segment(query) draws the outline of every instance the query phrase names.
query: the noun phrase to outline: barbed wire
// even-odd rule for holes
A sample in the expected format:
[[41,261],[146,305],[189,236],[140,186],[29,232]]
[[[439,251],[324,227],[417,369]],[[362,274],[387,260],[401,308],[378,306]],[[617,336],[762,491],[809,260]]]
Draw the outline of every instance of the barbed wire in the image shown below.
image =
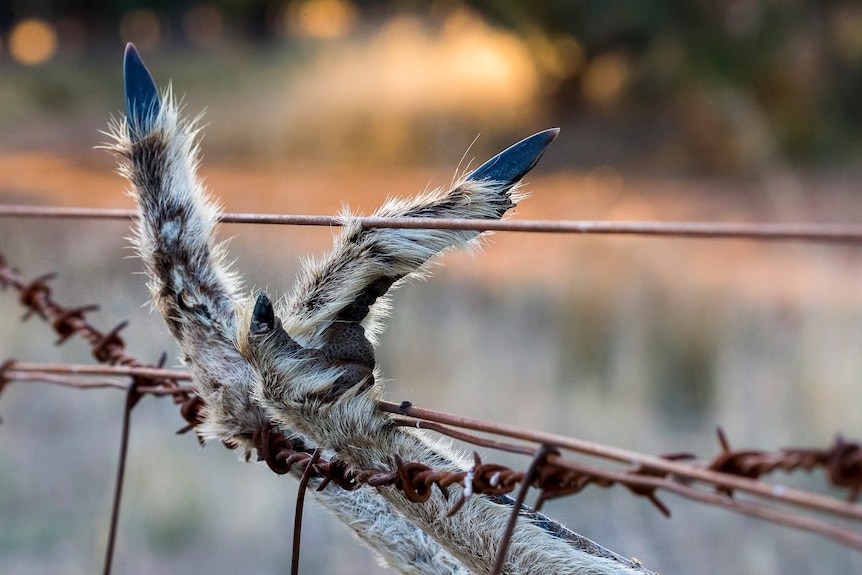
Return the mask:
[[[392,414],[394,424],[427,429],[479,446],[533,457],[526,472],[483,461],[476,453],[471,469],[457,472],[436,470],[421,462],[404,461],[397,457],[394,470],[356,469],[336,459],[328,461],[296,439],[291,440],[274,427],[263,427],[252,438],[259,456],[277,474],[287,474],[294,465],[304,470],[305,483],[311,475],[322,479],[320,490],[332,483],[344,489],[355,489],[362,485],[395,487],[417,505],[427,500],[435,488],[448,498],[451,485],[461,485],[461,496],[452,503],[449,513],[456,513],[469,498],[478,494],[495,497],[514,492],[519,485],[518,500],[523,500],[529,487],[539,490],[535,505],[537,512],[546,500],[578,493],[590,485],[602,487],[623,486],[636,495],[648,499],[662,513],[670,516],[670,509],[656,497],[659,490],[824,536],[852,548],[862,551],[862,533],[828,521],[736,496],[736,492],[804,510],[862,521],[862,505],[856,503],[862,491],[862,445],[838,437],[831,447],[819,449],[790,448],[773,452],[731,449],[723,431],[719,430],[721,453],[709,462],[700,461],[688,453],[653,456],[558,435],[447,414],[413,406],[410,402],[395,403],[379,402],[380,411]],[[201,400],[186,383],[192,377],[185,371],[164,369],[162,363],[148,364],[130,356],[119,333],[126,325],[125,321],[106,333],[96,328],[85,319],[97,306],[63,307],[53,300],[49,283],[52,273],[27,282],[0,257],[0,286],[17,290],[27,318],[35,315],[51,324],[61,344],[76,334],[89,341],[94,359],[105,365],[43,364],[7,360],[0,364],[0,393],[10,383],[39,381],[82,389],[115,388],[127,391],[111,525],[104,571],[110,573],[127,453],[131,411],[142,395],[171,396],[188,424],[183,432],[200,423]],[[762,482],[761,477],[777,472],[810,471],[820,468],[834,487],[847,490],[847,501]],[[609,470],[560,455],[563,449],[625,465],[623,470]],[[300,526],[302,497],[297,500],[296,526]],[[492,438],[475,435],[452,427],[490,434]],[[504,550],[509,538],[504,536],[500,546]],[[526,443],[512,443],[499,438],[514,439]],[[298,566],[298,557],[294,555],[292,565]],[[514,506],[513,522],[520,506]]]
[[[377,405],[381,411],[411,416],[420,423],[425,420],[515,439],[554,446],[636,467],[661,476],[671,476],[687,481],[695,481],[714,485],[730,491],[737,490],[766,499],[862,521],[862,505],[848,505],[831,498],[787,488],[776,490],[773,486],[725,471],[714,470],[710,466],[682,464],[673,457],[654,456],[575,438],[539,431],[526,429],[511,425],[452,415],[414,406],[407,402],[400,404],[381,402]],[[862,461],[853,458],[862,457],[861,453],[849,457],[847,464],[862,481]],[[734,470],[733,466],[727,466],[728,471]]]
[[[822,468],[832,486],[848,489],[848,500],[857,501],[862,480],[862,445],[838,437],[830,448],[791,448],[773,452],[747,450],[733,451],[727,447],[723,431],[718,432],[723,451],[710,462],[697,461],[691,453],[666,454],[658,457],[668,463],[689,461],[672,472],[641,464],[620,472],[598,467],[563,457],[557,452],[548,452],[537,467],[536,476],[527,483],[540,492],[534,506],[538,512],[546,500],[578,493],[591,485],[607,488],[619,484],[650,501],[667,517],[671,511],[656,497],[657,490],[666,490],[685,497],[793,527],[818,533],[851,547],[862,550],[862,535],[817,519],[795,515],[731,497],[740,477],[749,481],[748,492],[759,493],[759,487],[751,488],[751,484],[767,485],[754,480],[776,471],[789,472]],[[468,470],[456,472],[435,470],[424,463],[399,460],[393,470],[362,470],[351,467],[338,460],[319,459],[312,464],[314,452],[296,439],[290,439],[273,427],[259,429],[252,439],[260,457],[277,474],[287,474],[295,465],[304,470],[310,465],[315,476],[324,480],[320,489],[332,482],[344,489],[353,490],[364,484],[377,487],[391,486],[400,490],[408,500],[418,503],[426,502],[435,487],[448,497],[450,486],[457,484],[469,489],[469,493],[496,496],[513,492],[518,484],[524,484],[526,473],[502,465],[484,462],[474,453],[474,465]],[[824,504],[823,496],[770,485],[769,489],[784,503],[828,514],[839,515],[859,520],[860,505],[837,501]],[[395,417],[395,424],[431,430],[478,446],[525,455],[534,455],[537,448],[519,444],[512,444],[457,431],[428,420]],[[33,375],[57,375],[62,371],[59,365],[47,365],[43,373],[38,365],[7,362],[0,367],[0,381],[16,381],[18,372]],[[689,485],[692,473],[697,477],[701,469],[720,470],[712,479],[702,481],[714,489],[714,493],[699,491]],[[616,448],[591,443],[590,455],[613,460]],[[135,372],[136,377],[162,378],[158,369]],[[462,496],[452,504],[449,514],[456,513],[469,496]],[[449,419],[456,416],[423,409],[437,419]],[[159,388],[138,387],[138,392],[162,395]],[[73,377],[82,371],[82,366],[71,365],[67,376]],[[502,425],[484,421],[484,426],[492,430]],[[107,376],[113,368],[90,371]],[[400,411],[420,409],[402,404]],[[380,408],[387,412],[392,404],[382,403]],[[522,435],[529,436],[533,431],[521,429]],[[560,448],[542,443],[539,447]],[[642,460],[652,456],[636,454]],[[172,370],[163,370],[167,376]]]
[[[846,224],[784,223],[767,222],[631,221],[552,220],[496,220],[421,218],[356,217],[363,227],[373,228],[440,229],[540,233],[623,235],[688,238],[739,239],[770,241],[786,241],[834,244],[862,244],[862,225]],[[131,220],[137,217],[137,210],[75,207],[9,205],[0,204],[0,217],[53,219]],[[346,221],[340,216],[287,214],[222,213],[218,221],[225,223],[339,227]]]
[[[29,281],[24,280],[14,268],[8,266],[4,256],[0,253],[0,288],[14,288],[19,293],[19,301],[26,310],[24,320],[36,315],[50,324],[59,337],[56,344],[62,344],[75,334],[90,342],[92,356],[100,363],[122,368],[123,375],[133,375],[133,381],[139,382],[145,379],[150,379],[150,384],[173,396],[175,402],[180,404],[183,416],[191,427],[202,423],[199,414],[203,405],[202,401],[191,388],[183,387],[175,377],[179,374],[161,371],[162,365],[146,363],[128,354],[120,333],[128,324],[124,321],[105,333],[87,322],[86,315],[99,309],[95,304],[75,307],[64,307],[54,301],[49,281],[55,278],[55,274],[46,274]],[[161,373],[158,378],[148,378],[146,370],[156,370]],[[99,369],[91,366],[87,371],[89,375],[100,375]],[[51,369],[46,366],[41,370],[46,377]],[[53,366],[55,371],[62,371],[62,366]],[[4,380],[0,378],[0,391]],[[8,362],[3,365],[9,368]]]

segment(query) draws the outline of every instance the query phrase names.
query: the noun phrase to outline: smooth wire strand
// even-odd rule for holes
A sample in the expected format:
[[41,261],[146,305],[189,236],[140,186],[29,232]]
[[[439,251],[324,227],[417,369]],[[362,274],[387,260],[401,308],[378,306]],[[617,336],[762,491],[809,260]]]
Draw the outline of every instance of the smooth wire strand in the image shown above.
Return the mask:
[[[691,221],[672,222],[654,221],[533,220],[494,220],[413,218],[356,217],[363,227],[374,228],[442,229],[541,233],[627,235],[690,238],[715,238],[826,243],[833,244],[862,244],[862,225],[854,224],[779,223],[773,222],[713,222]],[[7,205],[0,204],[0,217],[52,219],[127,220],[137,218],[137,211],[132,209],[115,209],[47,206]],[[343,225],[345,219],[339,216],[288,214],[223,213],[218,220],[223,223],[316,226],[336,227]]]

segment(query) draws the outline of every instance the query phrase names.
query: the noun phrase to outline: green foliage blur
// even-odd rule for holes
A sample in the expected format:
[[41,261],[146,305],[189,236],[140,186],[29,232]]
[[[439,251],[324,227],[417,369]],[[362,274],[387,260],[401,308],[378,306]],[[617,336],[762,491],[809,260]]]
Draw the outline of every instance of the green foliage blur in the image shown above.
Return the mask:
[[[408,13],[432,20],[454,10],[468,8],[493,25],[503,27],[524,38],[576,48],[583,64],[555,70],[545,79],[544,104],[555,118],[577,120],[598,115],[619,131],[636,130],[636,142],[643,147],[661,147],[662,138],[673,139],[685,152],[685,163],[696,168],[731,169],[786,162],[830,166],[862,161],[862,109],[857,104],[862,94],[862,5],[853,1],[775,0],[655,0],[648,2],[625,0],[490,0],[486,1],[442,0],[354,0],[347,3],[365,25]],[[0,5],[0,37],[6,39],[16,22],[32,16],[57,23],[62,46],[64,32],[85,39],[85,52],[116,45],[123,16],[142,7],[156,14],[172,32],[162,40],[171,47],[191,47],[182,32],[184,16],[201,1],[69,0],[61,3],[44,0],[5,0]],[[280,16],[292,7],[300,11],[315,0],[212,0],[204,4],[220,13],[231,41],[259,47],[291,41]],[[585,87],[593,64],[606,73],[617,74],[618,91],[593,98]],[[0,49],[1,64],[8,50]],[[536,59],[548,59],[537,51]]]

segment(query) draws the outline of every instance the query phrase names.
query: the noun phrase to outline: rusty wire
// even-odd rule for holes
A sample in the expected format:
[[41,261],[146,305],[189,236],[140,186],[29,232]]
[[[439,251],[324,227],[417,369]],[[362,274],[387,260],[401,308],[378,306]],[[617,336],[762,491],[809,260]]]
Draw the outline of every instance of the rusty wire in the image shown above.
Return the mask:
[[[655,495],[657,490],[669,491],[697,501],[726,508],[781,524],[818,533],[851,547],[862,549],[862,539],[859,535],[824,521],[792,514],[731,497],[726,485],[738,475],[747,473],[745,465],[738,471],[720,462],[754,457],[751,450],[731,451],[727,448],[709,464],[689,462],[693,470],[702,465],[727,468],[717,475],[724,480],[713,482],[715,494],[692,488],[684,477],[642,466],[619,472],[590,465],[554,454],[547,455],[530,486],[540,490],[534,507],[539,508],[545,500],[577,493],[592,484],[603,488],[621,484],[633,493],[648,498],[664,515],[670,513]],[[485,463],[474,453],[474,465],[470,471],[452,472],[435,470],[421,463],[396,460],[395,470],[356,470],[337,460],[319,460],[311,466],[314,476],[322,479],[319,490],[333,482],[345,489],[355,489],[364,484],[375,486],[391,486],[402,491],[408,500],[418,502],[426,501],[435,486],[446,496],[452,484],[465,485],[466,476],[471,473],[471,493],[493,496],[512,492],[523,481],[524,473],[498,464]],[[799,453],[817,452],[815,459],[844,470],[847,477],[859,482],[858,457],[862,445],[839,439],[833,448],[824,450],[784,449],[777,453],[755,452],[760,461],[769,461],[770,469],[763,469],[759,476],[774,470],[790,471],[801,468],[827,467],[816,462],[798,465]],[[306,470],[314,452],[297,439],[291,441],[274,427],[260,429],[253,439],[257,452],[273,471],[280,474],[288,473],[294,464]],[[485,447],[528,455],[535,452],[527,446],[492,440],[448,428],[430,421],[422,420],[421,427]],[[660,456],[670,461],[690,460],[692,455],[683,453]],[[451,506],[450,513],[455,513],[466,500],[463,495]],[[416,421],[396,418],[392,420],[399,425],[416,426]],[[831,509],[809,504],[809,508],[828,513]],[[609,446],[600,446],[592,455],[601,456],[601,449],[614,450]],[[439,419],[447,415],[434,412]]]
[[[54,301],[49,281],[55,278],[54,274],[46,274],[28,282],[21,277],[15,269],[9,267],[4,257],[0,253],[0,287],[18,291],[20,303],[28,310],[23,319],[36,315],[50,324],[59,337],[56,343],[60,345],[76,334],[90,343],[92,355],[99,363],[141,370],[136,373],[129,372],[135,384],[147,378],[150,384],[170,394],[181,407],[181,413],[191,427],[201,423],[200,411],[203,406],[202,401],[190,388],[181,385],[174,374],[164,375],[163,370],[158,378],[149,378],[144,375],[146,369],[160,370],[164,366],[144,363],[126,352],[124,340],[119,334],[128,322],[122,322],[108,332],[101,331],[87,321],[86,314],[97,310],[99,306],[91,305],[65,308]],[[17,367],[14,363],[10,365],[4,364],[4,375],[0,376],[0,392],[8,375],[7,371]],[[90,368],[91,375],[98,370]],[[42,372],[51,371],[43,366]]]
[[[722,452],[709,465],[710,469],[752,479],[758,479],[762,476],[776,471],[791,472],[798,470],[811,471],[817,468],[823,469],[829,482],[835,487],[848,489],[848,501],[858,501],[862,486],[862,444],[847,441],[840,435],[836,437],[832,446],[824,449],[800,448],[785,448],[776,453],[757,450],[732,450],[723,429],[719,427],[717,433]],[[725,489],[728,494],[732,494],[732,489]]]
[[[544,220],[493,220],[424,218],[358,217],[357,221],[367,228],[445,229],[462,230],[576,234],[629,235],[686,238],[716,238],[827,243],[838,244],[862,244],[862,226],[851,224],[778,223],[772,222],[703,222]],[[48,206],[0,205],[0,217],[56,219],[131,220],[138,216],[136,210]],[[337,216],[288,214],[223,213],[219,219],[222,223],[262,224],[338,227],[344,224],[344,218]]]
[[[773,522],[817,533],[854,548],[862,549],[862,536],[822,520],[790,513],[731,497],[727,488],[727,480],[745,471],[746,466],[735,472],[733,466],[721,465],[722,461],[750,458],[754,452],[748,450],[730,451],[725,449],[709,466],[727,468],[718,475],[726,480],[713,483],[715,493],[704,492],[687,485],[687,480],[672,474],[642,467],[616,472],[552,454],[546,457],[529,486],[540,490],[535,505],[537,509],[548,499],[574,494],[593,484],[602,488],[621,484],[633,493],[648,498],[664,515],[670,513],[655,495],[658,490],[669,491],[697,501],[726,508]],[[331,481],[345,489],[355,489],[364,484],[375,486],[391,486],[402,491],[408,500],[420,503],[430,497],[432,488],[437,487],[446,496],[452,484],[464,485],[469,473],[472,493],[494,496],[512,492],[518,484],[524,485],[524,472],[483,461],[474,453],[474,466],[468,471],[452,472],[435,470],[422,463],[397,460],[393,470],[356,470],[339,461],[319,460],[310,466],[314,477],[322,479],[318,489],[324,489]],[[833,448],[824,450],[784,449],[777,453],[755,452],[760,461],[769,461],[769,469],[763,469],[759,476],[774,470],[790,471],[801,468],[827,467],[816,462],[801,465],[797,464],[800,452],[809,457],[808,452],[817,452],[816,460],[846,470],[845,475],[859,482],[860,474],[856,465],[862,445],[839,439]],[[259,456],[276,474],[288,473],[294,464],[307,469],[314,453],[297,439],[291,441],[275,428],[267,427],[255,434],[254,443]],[[487,439],[423,420],[420,427],[483,446],[527,455],[534,452],[528,446]],[[690,454],[670,454],[661,457],[671,461],[692,459]],[[463,494],[451,507],[450,513],[457,512],[466,499]],[[416,422],[406,419],[392,418],[396,424],[416,426]],[[822,512],[831,510],[808,506]],[[51,371],[59,371],[59,366],[53,366]],[[690,462],[692,466],[703,465],[698,462]],[[74,373],[80,366],[71,366]],[[149,375],[158,378],[158,372]]]
[[[829,498],[783,488],[778,490],[759,481],[762,476],[778,470],[786,472],[823,468],[832,485],[849,490],[849,500],[857,500],[862,484],[862,445],[839,438],[830,449],[784,449],[776,453],[748,450],[732,451],[722,431],[718,431],[722,452],[709,463],[681,462],[692,458],[691,454],[674,454],[656,457],[504,425],[448,415],[418,408],[406,402],[399,405],[380,402],[381,410],[397,414],[395,424],[422,427],[485,447],[528,455],[537,453],[533,447],[478,436],[449,428],[440,422],[553,447],[570,449],[632,466],[622,473],[587,465],[551,452],[535,457],[527,473],[483,461],[476,453],[471,470],[455,472],[435,470],[422,463],[396,460],[394,470],[358,470],[338,460],[327,461],[296,439],[292,441],[272,426],[259,429],[253,439],[259,457],[277,474],[288,473],[293,465],[301,465],[305,481],[313,476],[321,479],[319,490],[333,483],[344,489],[357,489],[360,485],[391,486],[401,491],[408,500],[419,503],[427,500],[435,487],[448,498],[450,485],[461,485],[461,495],[449,510],[454,514],[472,494],[494,496],[510,493],[520,484],[520,498],[530,486],[538,489],[537,508],[548,499],[577,493],[589,485],[608,487],[620,483],[633,493],[648,499],[665,515],[670,511],[654,496],[658,489],[668,490],[693,499],[824,535],[849,546],[862,550],[862,535],[817,519],[796,515],[733,497],[735,489],[762,496],[768,491],[779,501],[860,520],[862,507],[849,503],[838,504]],[[128,376],[132,382],[125,386],[127,397],[120,462],[105,573],[109,573],[119,505],[131,410],[142,395],[173,395],[190,427],[198,423],[201,401],[191,388],[178,383],[189,379],[188,373],[162,369],[161,365],[147,365],[128,354],[118,333],[125,323],[104,334],[86,321],[85,314],[95,309],[93,305],[66,309],[52,301],[47,275],[27,283],[0,258],[0,286],[16,289],[29,317],[34,314],[51,323],[61,343],[76,333],[91,342],[94,358],[109,365],[101,367],[68,365],[34,364],[10,361],[0,364],[0,389],[10,381],[33,378],[61,384],[64,377],[76,387],[92,387],[72,378],[80,376]],[[692,481],[706,482],[716,490],[712,494],[689,486]],[[500,542],[503,554],[508,538]]]
[[729,488],[774,501],[862,521],[862,505],[837,501],[833,498],[788,488],[777,490],[765,483],[728,473],[722,473],[709,469],[707,465],[694,465],[680,462],[664,457],[644,454],[616,447],[551,433],[526,429],[511,425],[452,415],[414,406],[407,402],[399,404],[380,401],[377,406],[382,411],[504,437],[540,444],[554,445],[560,448],[636,467],[642,476],[647,468],[651,473],[675,477],[685,481],[702,483]]
[[309,481],[313,474],[313,467],[320,457],[320,449],[318,448],[313,451],[310,459],[307,462],[299,483],[294,518],[294,529],[292,549],[291,570],[291,575],[299,575],[300,545],[305,492]]
[[[733,498],[725,487],[738,479],[732,470],[715,474],[717,480],[709,482],[716,490],[712,493],[687,485],[688,480],[673,473],[642,465],[620,472],[598,467],[549,453],[536,465],[535,475],[525,481],[525,473],[497,464],[485,463],[474,452],[474,465],[470,470],[457,472],[436,470],[421,462],[406,462],[396,457],[396,468],[386,471],[353,469],[337,461],[319,460],[313,467],[314,472],[324,480],[320,488],[333,481],[346,488],[353,489],[364,483],[373,486],[389,486],[400,490],[409,501],[421,503],[427,500],[436,486],[448,498],[450,486],[456,484],[462,486],[462,495],[451,507],[449,513],[457,512],[466,500],[464,488],[469,474],[470,493],[494,496],[510,493],[520,484],[522,488],[533,487],[539,491],[535,507],[552,498],[575,494],[590,485],[605,487],[623,485],[631,492],[650,501],[666,516],[670,510],[655,496],[658,490],[669,491],[690,499],[825,536],[847,546],[862,550],[862,535],[826,521],[785,511],[754,502]],[[306,468],[313,453],[299,442],[294,444],[278,431],[271,429],[255,437],[258,450],[277,473],[288,473],[290,464],[300,464]],[[521,454],[536,453],[528,447],[479,437],[422,419],[420,427],[442,433],[470,443]],[[843,442],[838,447],[824,451],[821,458],[845,469],[854,469],[855,454],[862,445]],[[677,453],[659,456],[669,462],[689,461],[685,466],[697,471],[705,464],[692,460],[693,454]],[[783,450],[773,455],[774,459],[789,458],[786,464],[774,468],[789,471],[798,450]],[[833,512],[833,506],[819,507],[816,502],[806,501],[804,506],[825,513]],[[415,427],[416,421],[393,419],[398,424]],[[602,449],[613,451],[612,447],[600,446],[591,455],[601,456]],[[758,482],[762,487],[776,491],[775,487]],[[857,471],[853,478],[862,479],[862,472]],[[796,492],[802,497],[812,494]],[[447,415],[434,412],[438,417]],[[493,428],[499,424],[487,424]]]
[[522,485],[519,490],[511,511],[507,526],[498,548],[496,560],[494,565],[491,571],[491,575],[499,575],[502,571],[505,560],[505,556],[510,542],[522,507],[525,501],[527,492],[532,482],[539,472],[539,468],[543,466],[548,456],[552,454],[559,454],[558,449],[545,445],[541,445],[536,451],[526,472],[521,480]]
[[[123,368],[160,369],[164,367],[165,356],[155,365],[143,363],[126,352],[124,342],[118,333],[127,325],[125,321],[106,333],[87,322],[86,314],[96,310],[97,306],[62,307],[53,300],[48,282],[55,275],[47,274],[27,282],[13,269],[7,265],[4,257],[0,253],[0,287],[18,291],[20,303],[28,310],[23,319],[36,315],[50,324],[59,337],[57,344],[62,344],[75,334],[90,342],[93,357],[100,363]],[[168,393],[180,407],[181,413],[188,423],[187,430],[200,423],[200,411],[203,403],[200,397],[171,377],[150,377],[134,373],[127,388],[120,444],[120,452],[115,480],[110,524],[103,568],[104,575],[109,575],[112,567],[128,449],[131,411],[144,394],[144,387],[150,387],[149,392],[159,390]],[[10,380],[9,376],[16,363],[6,360],[0,367],[0,393]]]

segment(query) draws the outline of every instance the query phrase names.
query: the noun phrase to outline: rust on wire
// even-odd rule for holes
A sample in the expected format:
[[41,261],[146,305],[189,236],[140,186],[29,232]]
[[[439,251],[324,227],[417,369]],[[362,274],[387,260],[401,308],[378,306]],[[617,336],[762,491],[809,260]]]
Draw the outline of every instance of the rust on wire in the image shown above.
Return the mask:
[[521,479],[522,486],[519,490],[511,512],[507,526],[498,548],[495,564],[491,571],[491,575],[499,575],[502,571],[505,560],[505,556],[509,546],[521,509],[524,504],[526,498],[526,494],[532,482],[539,472],[539,469],[546,464],[547,457],[552,454],[559,455],[559,450],[551,446],[541,445],[536,451],[527,471]]
[[[784,449],[774,453],[752,450],[732,450],[722,431],[718,432],[723,451],[710,463],[691,461],[691,453],[650,456],[564,437],[417,408],[405,401],[402,405],[379,402],[379,409],[395,414],[394,424],[422,427],[488,448],[535,456],[527,473],[484,461],[476,454],[470,471],[438,471],[422,463],[395,459],[394,470],[360,470],[337,460],[323,460],[298,439],[291,440],[273,426],[262,427],[252,438],[258,454],[276,474],[288,473],[295,464],[303,467],[305,479],[319,478],[318,490],[332,483],[343,489],[355,489],[363,484],[395,487],[409,500],[419,503],[428,500],[435,487],[448,499],[451,485],[461,485],[460,496],[449,511],[455,513],[473,494],[496,496],[513,492],[519,484],[522,497],[531,486],[539,491],[536,507],[551,498],[574,494],[591,485],[609,487],[618,484],[651,501],[662,513],[670,513],[655,494],[661,488],[692,499],[823,535],[846,545],[862,549],[862,535],[818,519],[791,513],[732,497],[735,490],[816,511],[859,519],[859,505],[853,503],[862,491],[862,445],[838,437],[829,449]],[[94,328],[85,317],[95,306],[65,308],[52,301],[49,274],[27,283],[0,257],[0,286],[17,290],[28,316],[37,315],[51,324],[62,342],[77,333],[91,343],[94,357],[111,367],[16,363],[10,360],[0,364],[0,392],[10,381],[40,378],[50,382],[91,388],[69,378],[82,375],[129,376],[132,383],[123,387],[127,393],[122,449],[125,454],[130,411],[142,395],[172,395],[191,429],[199,421],[203,402],[190,387],[178,383],[190,379],[189,374],[163,369],[164,355],[157,366],[146,364],[127,354],[119,333],[125,323],[106,333]],[[776,471],[810,470],[822,468],[833,485],[849,490],[849,503],[813,494],[782,488],[780,498],[773,487],[759,481],[762,476]],[[568,459],[550,451],[539,456],[533,447],[480,437],[451,429],[449,425],[545,445],[552,445],[631,466],[628,471],[616,472]],[[698,482],[713,486],[713,492],[693,487]],[[109,549],[105,568],[109,570],[112,553]],[[122,470],[116,487],[121,490]]]
[[294,530],[292,548],[291,570],[290,571],[291,575],[299,575],[299,567],[301,531],[305,492],[309,481],[312,476],[314,466],[320,458],[320,449],[316,448],[313,452],[310,459],[306,463],[305,468],[300,480],[297,496],[294,520]]
[[[485,220],[463,219],[359,217],[355,219],[368,228],[443,229],[542,233],[625,235],[688,238],[714,238],[831,243],[840,244],[862,244],[862,226],[851,224],[778,223],[772,222],[700,222],[552,220]],[[137,217],[136,210],[68,207],[13,205],[0,205],[0,217],[120,220],[130,220]],[[284,214],[224,213],[218,219],[223,223],[294,225],[335,227],[343,225],[345,219],[339,216]]]
[[[23,279],[16,270],[8,266],[4,257],[0,253],[0,287],[13,289],[18,292],[20,301],[27,311],[24,319],[36,315],[50,324],[59,337],[57,344],[62,344],[73,335],[77,335],[85,339],[91,346],[92,354],[97,361],[113,366],[122,366],[130,368],[158,368],[162,367],[145,363],[128,354],[123,340],[119,333],[127,325],[125,321],[106,333],[88,323],[87,314],[96,310],[97,306],[64,307],[53,300],[51,288],[48,282],[54,278],[55,274],[45,274],[29,282]],[[200,409],[193,391],[182,386],[176,379],[169,377],[160,377],[150,380],[152,384],[166,390],[170,390],[175,402],[184,407],[183,414],[189,424],[193,426],[200,424]],[[4,365],[7,370],[14,366]]]
[[[259,460],[263,460],[274,473],[282,475],[289,473],[292,467],[296,464],[306,469],[313,456],[313,450],[307,448],[297,439],[293,441],[287,438],[285,434],[273,426],[265,426],[258,429],[252,440],[258,454]],[[358,488],[359,484],[353,470],[340,461],[329,461],[319,457],[312,466],[313,476],[321,478],[325,481],[318,489],[324,489],[328,483],[332,482],[344,489],[351,490]]]
[[562,435],[443,413],[411,405],[407,402],[400,404],[380,401],[377,408],[382,411],[445,424],[524,441],[556,445],[561,448],[627,465],[635,465],[664,473],[681,481],[691,481],[733,488],[762,498],[858,520],[862,519],[862,505],[838,501],[833,498],[790,488],[777,490],[772,486],[759,481],[711,470],[707,466],[687,464],[660,457]]
[[[848,500],[854,502],[858,501],[862,488],[862,444],[847,441],[841,436],[837,436],[831,448],[823,449],[786,448],[777,452],[770,452],[755,450],[731,450],[729,443],[723,430],[719,427],[716,432],[723,451],[708,465],[711,470],[758,480],[764,475],[777,471],[790,472],[801,470],[809,472],[817,468],[822,468],[831,484],[836,487],[848,490]],[[732,488],[719,488],[719,490],[732,496]]]

